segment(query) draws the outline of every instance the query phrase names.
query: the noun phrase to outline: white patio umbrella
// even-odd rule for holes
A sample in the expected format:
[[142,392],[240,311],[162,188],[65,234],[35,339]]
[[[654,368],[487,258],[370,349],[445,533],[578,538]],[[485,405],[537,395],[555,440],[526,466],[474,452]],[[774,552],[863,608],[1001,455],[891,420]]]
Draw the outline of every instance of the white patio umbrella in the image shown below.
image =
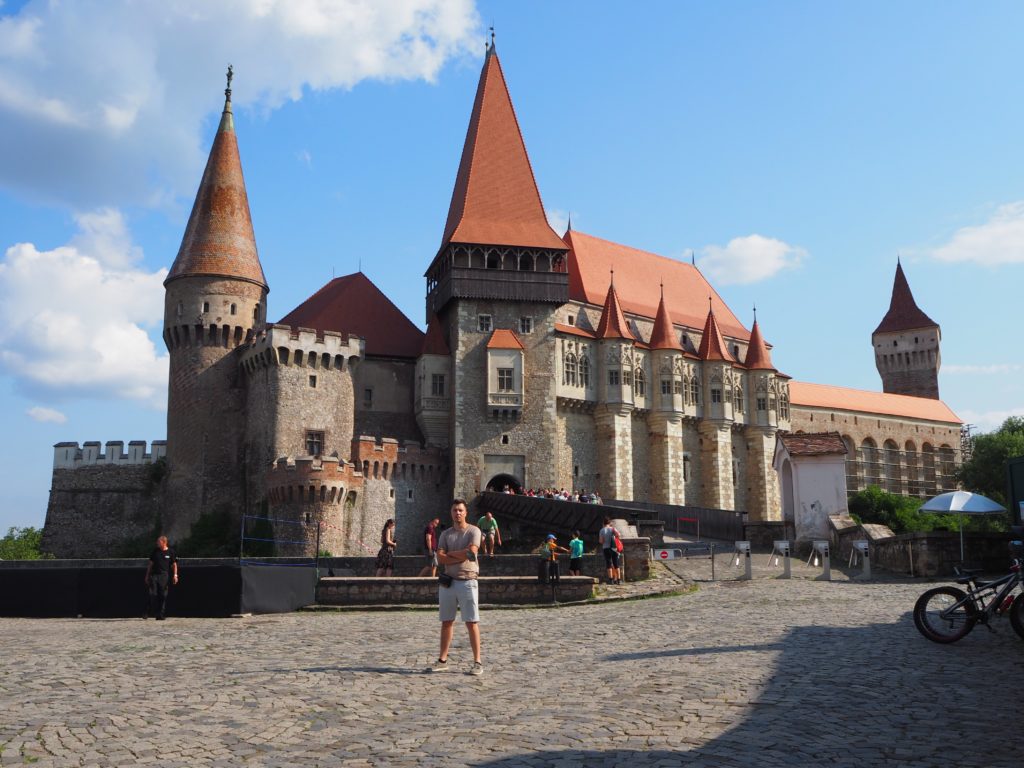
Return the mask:
[[921,511],[941,513],[952,513],[961,515],[960,522],[960,543],[961,563],[964,559],[963,526],[962,514],[981,515],[1005,512],[1006,508],[994,501],[982,495],[960,490],[941,494],[925,502],[919,509]]

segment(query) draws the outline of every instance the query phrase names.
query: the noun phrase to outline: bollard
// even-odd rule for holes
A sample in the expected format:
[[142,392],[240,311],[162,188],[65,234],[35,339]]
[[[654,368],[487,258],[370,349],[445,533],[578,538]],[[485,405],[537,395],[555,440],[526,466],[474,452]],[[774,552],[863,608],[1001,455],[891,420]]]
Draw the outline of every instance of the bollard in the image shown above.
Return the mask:
[[866,540],[853,541],[850,558],[849,567],[856,565],[859,559],[862,567],[860,578],[871,579],[871,572],[869,542]]
[[791,578],[790,543],[788,540],[777,540],[773,542],[773,550],[769,558],[769,565],[778,566],[780,556],[783,560],[784,571],[780,578],[787,579]]

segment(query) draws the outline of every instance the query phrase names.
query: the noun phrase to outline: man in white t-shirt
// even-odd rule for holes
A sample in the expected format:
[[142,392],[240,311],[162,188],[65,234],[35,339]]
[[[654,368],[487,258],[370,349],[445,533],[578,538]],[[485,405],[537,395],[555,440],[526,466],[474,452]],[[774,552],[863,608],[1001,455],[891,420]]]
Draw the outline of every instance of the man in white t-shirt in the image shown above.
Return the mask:
[[483,673],[479,624],[479,608],[478,585],[479,565],[477,555],[480,547],[482,535],[481,530],[467,521],[468,510],[464,499],[455,499],[451,506],[452,526],[444,531],[438,540],[437,557],[439,565],[443,567],[443,576],[449,577],[451,583],[439,583],[439,610],[441,625],[440,653],[430,670],[436,672],[449,670],[448,653],[454,635],[454,624],[457,608],[466,625],[474,660],[470,674],[479,675]]

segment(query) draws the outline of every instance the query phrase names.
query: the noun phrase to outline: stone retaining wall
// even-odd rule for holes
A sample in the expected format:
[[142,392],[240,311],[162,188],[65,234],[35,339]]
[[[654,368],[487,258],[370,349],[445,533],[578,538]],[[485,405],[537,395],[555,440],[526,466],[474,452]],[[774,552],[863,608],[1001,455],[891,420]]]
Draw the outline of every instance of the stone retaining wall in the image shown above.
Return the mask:
[[[433,605],[437,603],[439,585],[435,578],[334,577],[320,579],[317,589],[317,603],[323,605],[345,606],[350,605],[395,605],[410,604]],[[537,577],[511,576],[481,577],[479,581],[479,596],[481,604],[540,604],[553,602],[552,586],[538,582]],[[563,576],[553,595],[556,602],[573,602],[591,598],[596,581],[592,578]]]
[[[492,558],[480,557],[481,576],[519,576],[536,578],[538,557],[531,554],[520,554],[504,555],[500,554]],[[620,558],[624,580],[631,581],[649,578],[649,546],[647,539],[623,539],[625,553]],[[320,559],[322,572],[329,568],[338,576],[374,577],[375,572],[375,557],[354,557],[346,558],[336,557]],[[399,556],[394,558],[393,577],[415,577],[426,564],[425,556]],[[594,578],[605,578],[604,554],[585,554],[582,559],[581,572],[583,576]],[[567,555],[560,555],[559,560],[560,571],[563,576],[568,573],[569,559]]]

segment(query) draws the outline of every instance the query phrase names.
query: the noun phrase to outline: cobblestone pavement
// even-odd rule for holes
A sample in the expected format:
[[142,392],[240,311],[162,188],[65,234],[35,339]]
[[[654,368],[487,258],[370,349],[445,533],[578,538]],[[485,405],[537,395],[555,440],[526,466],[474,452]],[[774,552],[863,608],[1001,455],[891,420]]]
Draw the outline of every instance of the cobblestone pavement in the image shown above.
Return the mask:
[[0,765],[153,766],[213,766],[609,766],[949,766],[995,768],[1020,765],[1024,643],[1005,625],[995,635],[980,627],[958,644],[941,647],[920,637],[908,613],[924,583],[760,579],[706,583],[689,595],[541,610],[489,610],[483,616],[485,675],[471,678],[464,629],[458,626],[452,660],[458,671],[429,675],[420,671],[435,657],[438,623],[433,611],[317,613],[216,620],[171,618],[167,621],[0,619]]

